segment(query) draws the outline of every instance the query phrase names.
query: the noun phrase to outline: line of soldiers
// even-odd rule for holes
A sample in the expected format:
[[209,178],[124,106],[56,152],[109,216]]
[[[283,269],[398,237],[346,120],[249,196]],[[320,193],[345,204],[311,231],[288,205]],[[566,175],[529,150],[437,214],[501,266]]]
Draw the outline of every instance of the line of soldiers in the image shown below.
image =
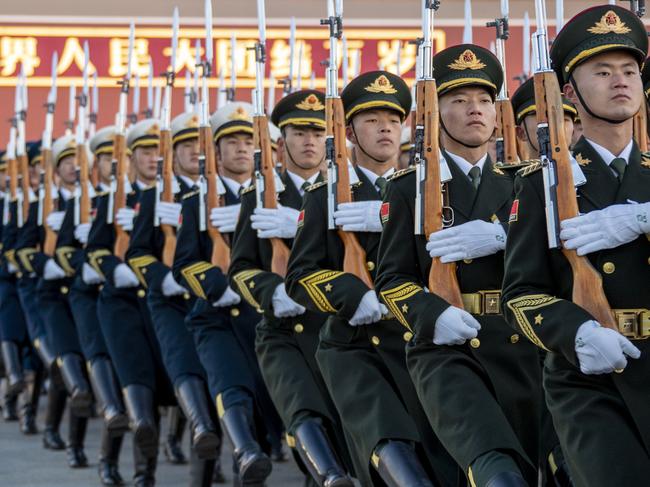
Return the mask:
[[[473,44],[455,45],[433,55],[440,119],[440,170],[449,218],[445,228],[427,235],[415,235],[417,167],[400,168],[403,126],[412,108],[411,90],[400,77],[385,71],[365,72],[347,84],[341,95],[350,150],[349,177],[353,201],[331,208],[324,166],[326,155],[326,98],[319,90],[302,90],[284,96],[270,115],[281,133],[275,150],[284,164],[276,176],[277,208],[263,208],[252,180],[254,148],[253,105],[230,101],[209,119],[219,166],[220,207],[208,208],[202,175],[198,117],[191,112],[177,116],[171,126],[176,187],[175,202],[160,201],[156,180],[161,121],[149,118],[132,125],[127,137],[133,176],[126,206],[118,210],[114,221],[131,234],[125,259],[115,256],[110,172],[115,127],[101,128],[89,143],[99,178],[91,223],[75,225],[75,143],[69,135],[59,138],[53,146],[53,163],[59,179],[59,208],[46,222],[58,232],[55,256],[42,253],[44,230],[38,226],[38,199],[33,197],[24,226],[16,226],[20,205],[5,198],[0,306],[0,333],[9,399],[25,388],[22,429],[32,432],[41,374],[29,381],[23,371],[40,358],[50,377],[44,444],[52,448],[66,397],[71,411],[69,466],[83,465],[83,434],[94,396],[104,417],[100,478],[105,485],[120,485],[117,458],[124,431],[133,431],[136,486],[154,485],[160,425],[158,406],[179,405],[191,427],[192,486],[210,485],[224,431],[233,445],[233,485],[265,486],[275,460],[282,457],[280,438],[283,434],[308,485],[351,487],[356,479],[364,486],[642,486],[650,476],[650,425],[645,409],[650,400],[647,380],[650,314],[650,154],[642,153],[633,138],[634,117],[646,104],[641,73],[649,46],[644,25],[632,12],[614,5],[591,7],[568,22],[552,44],[550,56],[564,95],[564,137],[571,141],[578,115],[584,134],[574,143],[571,167],[581,214],[560,222],[563,247],[587,256],[599,275],[618,329],[604,327],[572,298],[573,271],[562,250],[547,248],[544,184],[537,128],[535,86],[529,79],[512,96],[521,164],[500,164],[489,153],[496,122],[495,99],[505,80],[500,62],[490,51]],[[431,258],[454,264],[463,307],[429,290]],[[345,235],[355,235],[375,289],[346,269]],[[215,265],[206,221],[220,232],[230,247],[228,270]],[[177,243],[172,265],[164,264],[164,224],[174,228]],[[274,251],[281,243],[291,249],[285,277],[274,268]],[[38,144],[30,157],[33,190],[37,189]],[[650,87],[650,69],[644,69],[644,79]]]

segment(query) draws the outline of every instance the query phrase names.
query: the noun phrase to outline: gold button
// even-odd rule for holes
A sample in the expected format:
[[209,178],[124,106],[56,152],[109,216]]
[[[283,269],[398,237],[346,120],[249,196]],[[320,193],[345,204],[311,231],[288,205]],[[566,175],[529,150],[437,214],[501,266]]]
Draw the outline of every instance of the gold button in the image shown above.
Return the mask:
[[369,271],[373,271],[375,268],[376,267],[374,262],[370,261],[369,260],[366,264],[367,270]]
[[200,280],[204,280],[205,278],[205,274],[200,274],[199,277]]
[[34,255],[30,255],[29,258],[30,260],[34,260]]
[[473,259],[465,259],[462,261],[466,264],[471,264],[473,261]]
[[615,369],[614,372],[618,374],[620,374],[624,372],[624,369],[622,368],[620,369]]
[[139,289],[137,293],[137,295],[140,299],[141,298],[145,297],[145,293],[146,294],[144,289]]
[[611,274],[615,271],[615,267],[614,263],[610,262],[606,262],[603,266],[603,271],[607,274]]
[[186,291],[183,295],[183,296],[185,300],[189,300],[191,297],[189,293],[187,292]]
[[144,268],[141,270],[142,274],[146,274],[147,270],[148,269]]
[[648,263],[650,266],[650,256],[648,259]]
[[380,340],[379,337],[375,336],[372,336],[371,341],[374,344],[372,345],[378,346],[380,344]]
[[102,264],[103,263],[103,259],[99,258],[97,261],[98,264]]
[[63,286],[60,288],[60,292],[63,294],[67,294],[69,292],[69,288],[67,286]]
[[403,336],[404,341],[408,342],[412,339],[413,335],[413,333],[409,331],[408,331],[404,333]]
[[470,340],[470,346],[475,349],[480,347],[480,341],[478,338],[474,338]]
[[98,290],[101,291],[103,289],[104,285],[105,284],[101,284],[98,286]]
[[518,334],[513,334],[510,338],[510,342],[513,344],[517,343],[518,342],[520,338]]
[[231,307],[230,313],[232,317],[238,317],[240,314],[240,312],[238,308],[234,307],[232,309]]
[[301,333],[304,331],[304,327],[301,323],[297,323],[294,327],[295,332],[297,333]]

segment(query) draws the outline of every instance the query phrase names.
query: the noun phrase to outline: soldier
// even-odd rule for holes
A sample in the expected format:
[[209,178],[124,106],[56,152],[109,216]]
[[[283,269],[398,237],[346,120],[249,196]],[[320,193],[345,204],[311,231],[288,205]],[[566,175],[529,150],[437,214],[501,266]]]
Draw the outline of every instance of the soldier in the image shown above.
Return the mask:
[[243,192],[241,213],[233,241],[231,265],[229,275],[231,285],[252,307],[264,311],[263,319],[257,326],[256,351],[262,373],[272,398],[287,430],[287,441],[300,458],[299,465],[320,486],[353,486],[340,460],[349,460],[339,418],[319,371],[315,359],[319,331],[326,315],[310,312],[287,296],[282,276],[271,271],[272,247],[269,238],[282,238],[289,249],[297,229],[298,215],[305,189],[319,178],[325,153],[325,116],[324,94],[313,90],[302,90],[288,95],[278,102],[270,118],[282,131],[279,143],[286,169],[279,175],[284,187],[279,195],[276,209],[256,208],[255,186],[251,186]]
[[[192,486],[210,486],[220,440],[220,433],[207,386],[206,375],[198,357],[192,337],[185,325],[184,320],[194,302],[187,290],[176,282],[170,268],[162,262],[165,239],[161,228],[154,226],[154,217],[160,218],[160,223],[178,227],[181,208],[180,204],[157,201],[158,194],[155,185],[143,191],[139,201],[139,211],[134,223],[134,228],[127,256],[128,263],[147,292],[147,302],[167,373],[172,381],[178,402],[191,424],[192,464],[191,468]],[[198,117],[192,113],[184,113],[175,118],[171,124],[172,146],[178,191],[175,196],[178,200],[191,191],[199,177],[199,137]]]
[[[536,485],[537,479],[538,426],[541,395],[539,360],[535,347],[512,332],[501,315],[499,304],[507,221],[513,196],[512,167],[495,166],[487,152],[496,121],[495,98],[504,79],[499,60],[486,49],[470,44],[462,44],[440,51],[433,58],[439,104],[441,145],[444,149],[440,164],[448,167],[451,178],[445,178],[445,191],[452,214],[450,227],[428,235],[416,236],[414,230],[416,175],[414,168],[392,177],[382,210],[384,228],[378,256],[379,264],[377,287],[388,308],[413,335],[407,346],[408,368],[430,422],[442,442],[466,473],[471,485],[496,487]],[[465,310],[454,306],[441,296],[424,290],[428,285],[432,258],[439,258],[442,263],[454,263]]]
[[575,104],[585,132],[574,148],[573,180],[576,185],[580,216],[562,221],[560,236],[565,249],[574,249],[579,256],[586,256],[597,271],[620,333],[598,323],[590,313],[572,301],[573,274],[562,249],[548,249],[545,215],[543,179],[539,164],[521,172],[516,182],[516,198],[510,218],[504,281],[503,310],[511,325],[548,353],[544,370],[546,401],[576,486],[639,485],[650,475],[650,424],[645,410],[650,397],[646,379],[650,367],[647,323],[650,299],[650,243],[646,237],[650,230],[649,156],[640,153],[633,140],[633,118],[644,100],[640,70],[647,54],[648,42],[645,26],[632,12],[612,4],[586,9],[568,22],[556,37],[551,49],[551,60],[566,97]]
[[[338,232],[328,229],[326,183],[311,186],[306,194],[290,259],[286,282],[289,296],[311,311],[328,313],[328,318],[320,333],[320,342],[316,356],[320,370],[340,415],[344,430],[349,436],[356,475],[364,485],[413,486],[430,486],[435,478],[438,485],[455,485],[459,474],[457,467],[441,446],[428,424],[406,370],[403,334],[395,321],[388,318],[374,291],[354,275],[343,271],[344,247]],[[398,162],[402,124],[411,106],[410,90],[401,78],[387,72],[375,71],[363,74],[350,82],[341,95],[345,112],[346,136],[354,146],[356,167],[349,170],[354,202],[339,205],[333,215],[337,226],[348,232],[354,232],[366,254],[366,267],[374,278],[381,226],[379,211],[387,177],[393,174]]]
[[[131,429],[134,435],[135,485],[144,487],[154,485],[158,449],[159,423],[158,405],[174,405],[173,390],[161,361],[159,348],[146,306],[144,289],[138,289],[139,281],[129,266],[113,253],[115,238],[114,225],[107,222],[110,194],[101,194],[96,204],[97,212],[90,231],[86,249],[87,261],[105,282],[100,292],[97,304],[97,312],[101,328],[123,392]],[[156,178],[160,122],[154,119],[145,119],[133,125],[127,135],[127,147],[132,152],[131,160],[135,178],[127,197],[127,206],[119,209],[114,220],[126,231],[132,231],[136,205],[143,190],[153,184]]]
[[[240,303],[240,298],[228,285],[227,277],[221,269],[211,263],[212,242],[200,217],[207,214],[206,201],[201,198],[199,190],[186,194],[182,204],[182,224],[179,228],[173,270],[175,280],[198,297],[185,322],[192,332],[199,356],[208,376],[210,390],[216,399],[218,416],[234,447],[234,472],[238,481],[245,485],[261,486],[272,470],[271,463],[264,450],[268,451],[267,434],[279,436],[281,427],[260,373],[254,350],[255,326],[260,317],[248,303]],[[210,117],[220,171],[219,180],[225,206],[210,209],[210,223],[226,236],[234,231],[240,206],[240,192],[249,185],[252,168],[252,105],[233,101],[218,110]]]

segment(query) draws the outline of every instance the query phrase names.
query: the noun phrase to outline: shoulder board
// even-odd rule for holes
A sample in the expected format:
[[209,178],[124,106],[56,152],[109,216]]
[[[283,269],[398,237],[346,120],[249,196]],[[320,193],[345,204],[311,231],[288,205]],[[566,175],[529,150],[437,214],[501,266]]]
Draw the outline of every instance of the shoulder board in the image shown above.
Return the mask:
[[411,166],[404,169],[399,170],[393,173],[388,179],[389,180],[397,179],[398,178],[415,171],[416,170],[416,166]]
[[514,170],[520,170],[540,161],[536,159],[527,160],[512,164],[502,164],[494,165],[493,168],[496,169],[511,171]]
[[646,159],[650,159],[650,152],[642,152],[641,157],[642,155],[642,158]]
[[311,192],[327,184],[327,181],[320,181],[322,182],[315,183],[306,188],[307,193],[308,192]]
[[641,154],[641,156],[642,160],[641,165],[645,167],[650,167],[650,152],[645,152]]
[[363,182],[362,181],[358,181],[349,185],[351,186],[349,187],[353,188],[357,188],[361,186],[362,186]]
[[99,192],[95,193],[94,197],[100,197],[108,195],[110,191],[101,191],[103,192]]
[[195,195],[199,194],[200,190],[198,189],[191,191],[182,196],[182,200],[184,200],[194,196]]
[[255,186],[256,185],[252,184],[251,185],[244,189],[241,193],[241,195],[243,195],[249,193],[253,191],[255,191]]
[[535,162],[531,164],[530,164],[524,168],[518,171],[517,174],[518,175],[522,177],[525,177],[536,172],[542,168],[542,166],[540,162]]

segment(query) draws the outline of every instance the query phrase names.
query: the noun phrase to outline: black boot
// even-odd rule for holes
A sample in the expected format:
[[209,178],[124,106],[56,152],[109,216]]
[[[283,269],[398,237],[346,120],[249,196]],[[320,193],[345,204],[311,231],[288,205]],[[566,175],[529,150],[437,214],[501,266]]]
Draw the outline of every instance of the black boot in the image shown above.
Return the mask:
[[241,406],[234,406],[225,410],[221,419],[223,426],[227,433],[234,447],[234,455],[240,481],[243,485],[250,484],[258,484],[262,485],[264,480],[271,474],[272,466],[270,459],[261,449],[253,435],[251,427],[251,423],[248,418],[247,410]]
[[[8,394],[6,391],[3,396],[2,407],[2,413],[4,421],[8,422],[17,421],[18,419],[17,407],[18,399],[18,394]],[[8,380],[4,380],[5,384]]]
[[71,410],[69,414],[69,427],[68,442],[66,446],[67,460],[70,468],[83,468],[88,466],[88,462],[84,450],[84,442],[88,419],[87,417],[78,416]]
[[113,436],[108,430],[105,424],[102,430],[101,449],[100,454],[98,470],[99,477],[102,485],[111,486],[116,486],[123,485],[123,479],[120,474],[118,468],[118,461],[123,439],[123,435]]
[[70,397],[69,407],[76,415],[80,416],[89,417],[92,403],[92,394],[84,370],[84,363],[82,358],[78,354],[70,353],[61,357],[58,362],[60,367],[63,380]]
[[[215,461],[213,477],[212,482],[218,484],[226,483],[226,478],[222,469],[221,456],[222,446],[223,448],[222,433],[219,427],[219,435],[220,440]],[[220,423],[217,423],[218,428]]]
[[46,449],[61,450],[65,449],[65,444],[61,438],[59,432],[60,423],[64,412],[67,399],[67,393],[58,372],[58,368],[54,365],[50,379],[50,384],[47,397],[47,406],[45,420],[45,427],[43,439],[43,445]]
[[183,434],[187,421],[181,410],[178,407],[174,406],[168,408],[168,432],[164,446],[164,453],[169,463],[178,465],[187,463],[187,459],[183,452],[181,447]]
[[215,461],[214,459],[204,459],[199,456],[195,448],[192,448],[190,452],[189,468],[190,472],[190,478],[189,487],[210,487],[212,483]]
[[25,385],[19,347],[16,343],[9,341],[3,341],[0,343],[7,381],[6,395],[16,395],[23,391]]
[[520,473],[516,472],[502,472],[489,479],[485,487],[528,487],[528,485]]
[[24,395],[24,402],[22,410],[22,414],[20,420],[20,428],[22,433],[26,435],[33,435],[38,433],[36,422],[36,415],[40,398],[44,372],[40,367],[38,370],[30,374],[26,377],[26,382],[27,386]]
[[157,455],[151,456],[144,455],[143,451],[134,443],[133,447],[134,461],[134,467],[135,469],[133,487],[155,487],[155,474],[157,462]]
[[105,423],[109,431],[114,435],[126,432],[129,428],[128,421],[117,380],[110,360],[104,357],[100,357],[93,361],[90,368],[90,379],[101,409]]
[[145,386],[137,384],[131,384],[125,388],[124,395],[125,403],[129,416],[131,430],[134,436],[134,443],[142,450],[142,454],[147,458],[156,457],[158,449],[158,431],[155,416],[153,391]]
[[433,487],[432,483],[429,479],[427,474],[420,463],[414,450],[410,444],[402,441],[389,441],[384,443],[374,451],[378,458],[378,462],[375,467],[381,478],[389,487]]
[[307,420],[298,426],[295,432],[296,444],[296,449],[305,466],[319,486],[326,487],[353,487],[354,485],[341,466],[329,442],[324,429],[320,423],[316,420]]
[[210,403],[206,390],[205,384],[203,380],[195,376],[191,376],[186,379],[177,386],[176,393],[179,403],[185,415],[189,419],[192,435],[192,447],[200,459],[215,459],[220,442],[220,438],[217,434],[215,424],[211,416],[209,407]]
[[50,346],[45,337],[44,336],[35,340],[34,343],[35,348],[39,357],[43,363],[47,371],[51,373],[54,368],[57,368],[56,361],[56,356]]

